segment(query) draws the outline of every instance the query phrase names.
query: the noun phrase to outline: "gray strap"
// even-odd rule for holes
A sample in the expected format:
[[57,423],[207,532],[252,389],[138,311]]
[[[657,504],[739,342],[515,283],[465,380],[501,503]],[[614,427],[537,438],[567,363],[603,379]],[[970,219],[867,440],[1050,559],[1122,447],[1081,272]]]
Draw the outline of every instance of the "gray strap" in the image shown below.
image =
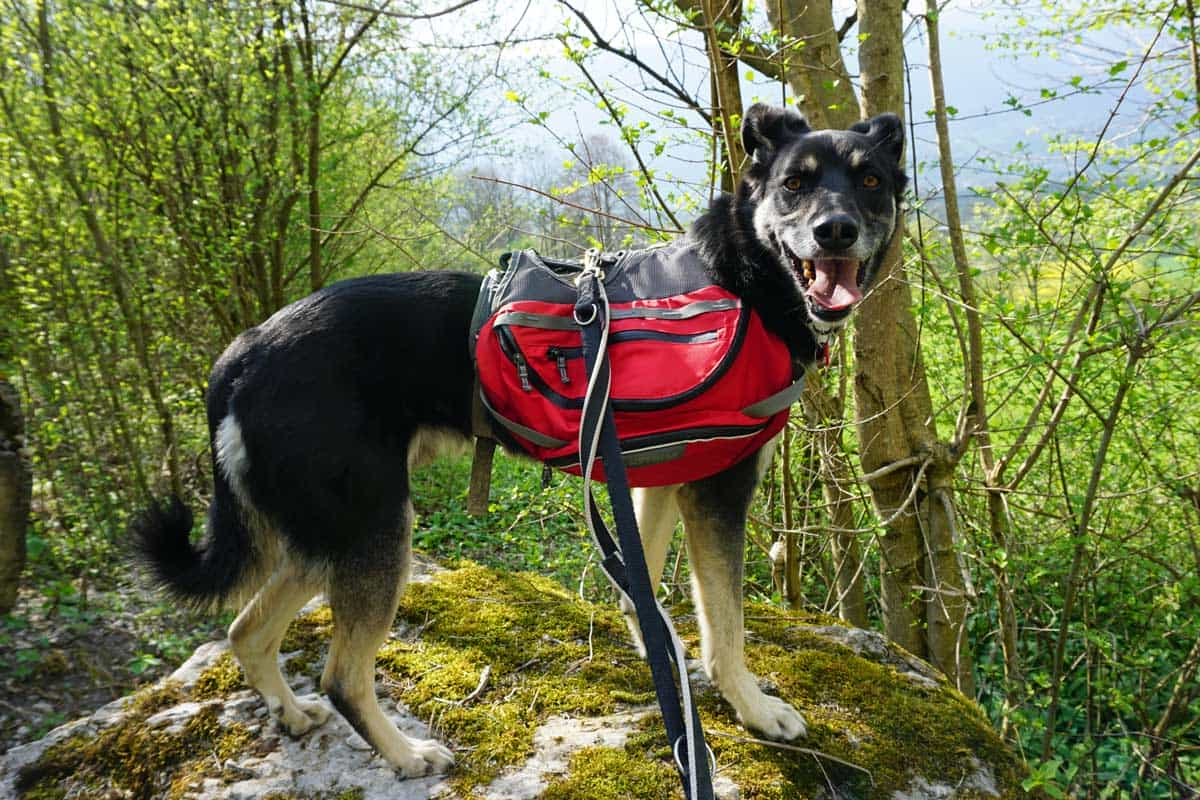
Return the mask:
[[697,301],[678,308],[664,308],[642,307],[619,309],[612,309],[610,319],[646,318],[678,320],[687,319],[709,312],[735,309],[740,307],[740,301],[731,297],[717,300],[705,301]]
[[496,422],[512,432],[540,447],[557,448],[569,444],[569,441],[555,439],[504,417],[491,407],[481,392],[480,401]]
[[[610,319],[651,319],[684,320],[709,312],[735,309],[740,307],[740,301],[728,298],[717,300],[699,301],[677,308],[665,308],[643,307],[619,309],[612,309],[610,315]],[[578,330],[579,327],[571,317],[515,311],[498,314],[493,325],[516,325],[553,330]]]
[[566,317],[548,314],[540,314],[517,311],[511,311],[497,315],[493,325],[515,325],[554,330],[578,330],[578,326],[570,316]]
[[802,373],[800,378],[782,390],[771,395],[764,399],[742,409],[741,413],[751,417],[760,418],[768,418],[790,407],[802,395],[805,384],[805,377]]

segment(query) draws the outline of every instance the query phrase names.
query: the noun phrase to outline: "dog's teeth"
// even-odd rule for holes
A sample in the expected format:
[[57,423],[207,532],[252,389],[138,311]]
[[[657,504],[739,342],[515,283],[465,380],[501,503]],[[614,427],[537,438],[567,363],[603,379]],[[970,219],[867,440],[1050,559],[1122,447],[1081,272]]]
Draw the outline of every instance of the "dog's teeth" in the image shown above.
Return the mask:
[[806,259],[803,262],[803,274],[806,279],[810,281],[815,279],[814,263],[810,260]]

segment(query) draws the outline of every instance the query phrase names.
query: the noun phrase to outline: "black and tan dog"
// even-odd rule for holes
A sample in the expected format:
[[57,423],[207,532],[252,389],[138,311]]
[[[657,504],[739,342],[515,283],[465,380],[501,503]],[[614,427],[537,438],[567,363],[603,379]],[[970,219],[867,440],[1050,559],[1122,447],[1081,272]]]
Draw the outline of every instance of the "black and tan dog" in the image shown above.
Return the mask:
[[[407,777],[445,769],[453,759],[445,746],[404,736],[381,712],[374,691],[374,655],[389,631],[409,573],[412,512],[409,483],[412,467],[446,437],[464,440],[471,434],[473,366],[466,342],[480,275],[441,271],[374,276],[339,282],[289,306],[234,340],[212,371],[207,400],[215,488],[204,541],[197,547],[190,544],[191,514],[180,501],[145,512],[132,526],[141,550],[157,577],[176,597],[198,604],[245,603],[229,632],[232,648],[252,685],[290,734],[299,736],[328,718],[324,704],[299,702],[281,675],[276,658],[286,627],[304,602],[324,591],[332,609],[335,633],[320,685],[334,706],[376,751]],[[903,136],[899,118],[884,114],[841,131],[812,131],[797,112],[755,105],[745,113],[742,135],[750,163],[735,195],[719,197],[689,232],[714,282],[738,294],[787,345],[797,363],[810,363],[863,296],[897,227],[904,176],[900,164]],[[749,503],[768,456],[764,452],[699,483],[637,491],[635,501],[652,580],[657,583],[677,520],[684,519],[705,668],[747,728],[774,739],[791,739],[805,734],[805,720],[789,703],[764,693],[743,661],[742,573],[744,529]]]

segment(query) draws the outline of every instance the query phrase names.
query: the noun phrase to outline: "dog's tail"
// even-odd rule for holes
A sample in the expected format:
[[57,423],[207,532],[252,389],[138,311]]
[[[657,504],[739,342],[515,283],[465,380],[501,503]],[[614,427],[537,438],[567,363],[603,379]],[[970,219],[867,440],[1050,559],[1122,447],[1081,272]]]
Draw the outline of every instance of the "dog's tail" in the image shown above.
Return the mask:
[[251,534],[246,525],[236,499],[218,472],[216,491],[208,514],[206,537],[196,546],[190,541],[193,524],[193,514],[179,497],[173,497],[167,502],[156,502],[131,521],[130,530],[138,558],[148,569],[154,580],[178,600],[196,608],[209,608],[221,605],[237,591],[248,569],[255,560]]

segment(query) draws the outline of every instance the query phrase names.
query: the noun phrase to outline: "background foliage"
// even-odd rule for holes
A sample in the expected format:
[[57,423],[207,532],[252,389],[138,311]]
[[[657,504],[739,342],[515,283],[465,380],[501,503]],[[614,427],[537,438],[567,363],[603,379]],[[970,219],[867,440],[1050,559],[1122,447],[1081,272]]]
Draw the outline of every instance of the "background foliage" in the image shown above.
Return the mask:
[[[817,39],[789,38],[772,10],[747,5],[729,18],[698,2],[619,4],[607,29],[572,5],[541,26],[480,1],[438,25],[433,9],[278,0],[230,4],[6,0],[0,24],[0,255],[10,366],[27,412],[36,486],[28,585],[55,610],[63,598],[123,584],[122,529],[129,511],[169,487],[203,503],[210,467],[202,400],[209,366],[232,336],[313,289],[345,276],[422,267],[488,268],[501,251],[526,245],[564,254],[593,241],[614,248],[656,240],[685,224],[729,176],[736,145],[725,139],[708,69],[723,57],[741,71],[745,92],[800,105],[815,118],[837,115],[836,81],[778,66]],[[977,699],[1030,764],[1030,783],[1053,796],[1194,797],[1200,780],[1200,442],[1196,308],[1200,271],[1197,159],[1200,89],[1194,4],[1149,0],[1133,3],[1007,4],[990,46],[1001,56],[1087,51],[1090,68],[993,101],[1012,115],[1082,92],[1109,98],[1114,114],[1089,136],[1053,135],[1036,159],[1024,145],[973,161],[963,224],[947,224],[945,185],[923,109],[906,109],[916,153],[904,261],[919,338],[916,359],[930,390],[933,423],[954,432],[948,476],[966,613],[962,649]],[[883,624],[888,534],[862,471],[851,403],[855,350],[844,341],[824,379],[832,414],[795,414],[784,449],[752,514],[749,592]],[[489,520],[464,515],[466,461],[433,465],[419,477],[417,543],[431,552],[541,570],[592,594],[606,589],[591,575],[571,482],[557,478],[543,491],[538,468],[501,459]],[[979,420],[970,377],[970,315],[980,322],[986,414]],[[912,53],[927,46],[929,11],[908,4],[904,35]],[[841,512],[827,490],[831,448],[851,470]],[[924,467],[906,486],[914,509],[937,498]],[[867,41],[850,18],[832,45],[855,55]],[[543,131],[553,144],[530,155],[513,125]],[[792,580],[768,554],[776,541],[793,543]],[[854,611],[839,577],[850,563],[864,604]],[[632,65],[637,83],[603,77],[612,57]],[[665,591],[680,590],[687,564],[671,558]],[[562,109],[587,106],[596,122],[563,124]],[[1095,35],[1127,37],[1126,47],[1089,47]],[[933,603],[944,600],[931,582],[911,589]],[[177,657],[177,642],[145,655]]]

